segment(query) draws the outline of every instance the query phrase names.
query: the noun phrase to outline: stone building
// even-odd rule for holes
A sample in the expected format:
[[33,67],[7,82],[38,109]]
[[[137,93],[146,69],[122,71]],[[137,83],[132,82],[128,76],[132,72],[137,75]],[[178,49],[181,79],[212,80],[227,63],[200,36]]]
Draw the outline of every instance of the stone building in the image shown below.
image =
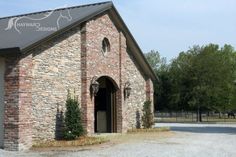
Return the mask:
[[60,129],[61,118],[65,110],[65,103],[67,95],[67,90],[75,90],[75,94],[78,98],[83,114],[83,124],[88,133],[105,132],[111,133],[116,132],[126,132],[128,129],[137,127],[140,123],[143,103],[147,100],[153,101],[153,82],[157,79],[151,68],[145,59],[141,50],[117,11],[111,2],[99,3],[53,10],[3,18],[0,19],[0,146],[7,150],[22,150],[30,148],[34,142],[41,140],[55,139]]

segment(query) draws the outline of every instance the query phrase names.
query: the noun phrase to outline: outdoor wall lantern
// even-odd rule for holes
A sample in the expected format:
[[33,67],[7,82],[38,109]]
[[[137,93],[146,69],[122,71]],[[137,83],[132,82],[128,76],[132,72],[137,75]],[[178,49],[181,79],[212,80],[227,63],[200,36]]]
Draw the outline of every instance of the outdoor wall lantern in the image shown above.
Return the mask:
[[131,89],[133,88],[130,87],[131,85],[129,81],[127,81],[124,86],[124,92],[125,98],[129,98],[129,97],[131,93]]
[[99,88],[99,84],[97,80],[97,78],[98,77],[94,76],[91,81],[91,92],[93,96],[96,96],[97,92],[98,94]]

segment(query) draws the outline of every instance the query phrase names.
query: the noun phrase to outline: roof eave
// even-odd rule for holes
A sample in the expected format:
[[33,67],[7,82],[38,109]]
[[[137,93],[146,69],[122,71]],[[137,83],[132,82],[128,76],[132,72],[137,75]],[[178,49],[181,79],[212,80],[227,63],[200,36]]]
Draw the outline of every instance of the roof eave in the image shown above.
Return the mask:
[[0,48],[0,56],[5,57],[13,56],[17,56],[21,55],[21,52],[19,47],[13,47],[11,48]]
[[64,28],[59,30],[52,34],[48,36],[47,37],[35,42],[34,41],[30,44],[27,45],[30,45],[26,47],[22,47],[21,49],[22,53],[26,53],[28,52],[39,45],[43,42],[48,41],[53,38],[75,27],[76,27],[84,22],[85,22],[94,17],[106,11],[111,9],[113,5],[113,4],[111,1],[107,7],[100,10],[91,14],[90,15],[83,18]]

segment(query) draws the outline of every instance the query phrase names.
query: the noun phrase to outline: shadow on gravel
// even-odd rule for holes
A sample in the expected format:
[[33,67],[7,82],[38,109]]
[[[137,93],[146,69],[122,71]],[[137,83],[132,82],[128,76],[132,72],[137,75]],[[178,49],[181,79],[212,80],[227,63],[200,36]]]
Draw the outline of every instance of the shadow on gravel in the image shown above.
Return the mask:
[[174,126],[169,128],[173,131],[185,132],[198,133],[216,133],[231,134],[236,134],[236,128],[234,127],[183,127],[185,126],[181,127],[182,126],[178,127],[180,126],[176,127]]

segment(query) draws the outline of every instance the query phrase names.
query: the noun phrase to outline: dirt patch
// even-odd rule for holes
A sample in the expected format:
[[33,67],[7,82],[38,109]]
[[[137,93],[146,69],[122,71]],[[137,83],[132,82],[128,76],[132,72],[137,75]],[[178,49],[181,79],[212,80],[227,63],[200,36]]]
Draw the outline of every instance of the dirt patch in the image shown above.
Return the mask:
[[[103,139],[103,142],[98,142],[92,145],[79,145],[75,146],[71,145],[69,147],[68,143],[67,146],[53,146],[47,145],[49,146],[34,147],[30,150],[34,151],[39,152],[44,152],[53,151],[58,152],[58,151],[62,152],[66,151],[67,152],[74,152],[87,151],[92,150],[109,148],[119,144],[126,143],[136,143],[142,141],[147,141],[160,140],[162,139],[171,137],[175,135],[176,134],[170,131],[165,131],[167,132],[139,132],[123,134],[109,134],[105,135],[101,134],[102,135],[98,135],[94,138]],[[90,137],[93,138],[95,137]]]
[[164,132],[139,132],[124,134],[109,136],[109,135],[105,138],[109,139],[110,142],[108,142],[114,144],[125,143],[129,143],[141,141],[148,140],[159,140],[164,138],[168,138],[174,136],[175,133],[168,131]]
[[97,145],[108,142],[109,140],[105,138],[101,137],[90,137],[84,136],[86,137],[80,137],[79,139],[75,140],[68,141],[64,140],[57,140],[42,142],[38,142],[35,144],[33,146],[31,150],[59,150],[70,149],[72,150],[79,147],[83,148],[84,147],[92,145]]
[[168,127],[161,127],[157,128],[150,128],[146,129],[142,128],[138,129],[132,129],[128,130],[128,133],[148,133],[152,132],[150,133],[155,132],[163,132],[170,131],[170,128]]

